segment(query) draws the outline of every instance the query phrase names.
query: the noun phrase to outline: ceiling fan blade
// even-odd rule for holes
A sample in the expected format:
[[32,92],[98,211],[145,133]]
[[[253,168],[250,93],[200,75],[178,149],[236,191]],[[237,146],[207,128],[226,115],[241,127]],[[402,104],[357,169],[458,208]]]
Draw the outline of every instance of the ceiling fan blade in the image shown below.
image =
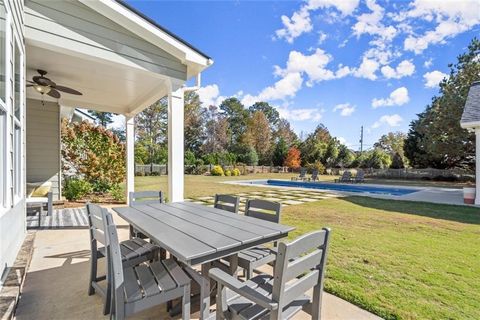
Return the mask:
[[28,82],[34,84],[34,82],[30,80],[26,80],[26,82]]
[[47,94],[48,95],[52,97],[57,99],[60,98],[61,95],[60,94],[58,91],[52,88]]
[[53,87],[56,89],[56,90],[71,94],[76,95],[82,95],[82,93],[78,91],[68,87],[57,85]]
[[35,85],[31,84],[27,84],[26,87],[33,87]]
[[32,78],[34,82],[40,85],[45,86],[49,86],[54,87],[56,84],[52,81],[50,79],[40,76],[35,76]]

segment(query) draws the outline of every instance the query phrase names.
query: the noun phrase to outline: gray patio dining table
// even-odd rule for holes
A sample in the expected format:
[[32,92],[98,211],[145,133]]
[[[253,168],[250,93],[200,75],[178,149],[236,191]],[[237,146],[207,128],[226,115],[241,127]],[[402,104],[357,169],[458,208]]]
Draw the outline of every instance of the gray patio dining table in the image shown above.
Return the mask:
[[[221,258],[228,258],[230,262],[230,271],[236,270],[238,261],[238,252],[262,244],[271,242],[287,236],[295,228],[206,206],[189,202],[175,202],[177,203],[136,205],[132,207],[118,207],[113,209],[122,218],[138,230],[149,237],[152,241],[168,251],[178,260],[186,266],[186,270],[200,287],[200,319],[207,319],[210,315],[210,281],[208,274],[212,262]],[[201,264],[201,272],[196,271],[193,267]]]

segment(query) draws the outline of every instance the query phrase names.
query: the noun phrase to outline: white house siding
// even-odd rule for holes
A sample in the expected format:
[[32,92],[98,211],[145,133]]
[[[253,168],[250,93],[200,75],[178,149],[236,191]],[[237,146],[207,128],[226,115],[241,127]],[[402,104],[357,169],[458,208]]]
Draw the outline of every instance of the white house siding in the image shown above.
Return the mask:
[[59,107],[57,103],[49,102],[45,102],[43,106],[40,100],[27,99],[26,118],[26,178],[27,182],[43,182],[48,181],[52,182],[52,191],[55,199],[60,199],[61,191],[59,182],[60,180],[60,120]]
[[34,1],[30,0],[26,2],[26,26],[29,35],[33,37],[37,36],[48,37],[52,43],[63,43],[71,41],[68,45],[80,51],[79,47],[86,46],[92,56],[97,49],[103,57],[108,59],[112,53],[116,56],[132,62],[142,67],[146,70],[181,80],[186,80],[187,74],[187,67],[178,59],[166,52],[147,42],[120,25],[98,13],[77,1]]
[[[12,265],[25,236],[25,181],[25,97],[24,93],[25,83],[25,59],[23,10],[23,0],[3,0],[7,11],[6,44],[5,51],[6,59],[5,90],[6,94],[5,107],[6,128],[3,133],[6,139],[0,143],[0,154],[5,160],[1,168],[6,175],[6,179],[0,182],[0,191],[6,195],[5,201],[0,207],[0,273],[4,274],[5,269]],[[20,111],[19,121],[14,120],[14,55],[13,51],[15,39],[21,55],[19,59],[19,75],[20,82],[18,86],[20,95],[16,101],[19,101]],[[14,141],[15,125],[19,126],[18,144],[19,148],[15,148]],[[18,179],[14,172],[19,172]]]

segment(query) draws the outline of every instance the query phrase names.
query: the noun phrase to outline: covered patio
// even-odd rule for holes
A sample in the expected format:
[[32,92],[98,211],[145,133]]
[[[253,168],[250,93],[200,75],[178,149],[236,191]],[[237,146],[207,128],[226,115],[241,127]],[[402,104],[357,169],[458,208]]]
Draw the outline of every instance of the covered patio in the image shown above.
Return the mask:
[[168,97],[168,158],[170,177],[168,195],[172,201],[183,200],[183,96],[186,80],[196,78],[199,82],[200,72],[214,62],[207,56],[137,12],[122,2],[110,1],[35,2],[30,0],[25,8],[26,76],[27,81],[39,75],[38,70],[49,72],[44,76],[59,85],[75,89],[83,95],[76,95],[61,91],[60,99],[50,92],[40,94],[41,88],[27,87],[26,92],[26,160],[27,182],[51,181],[55,199],[62,199],[62,183],[60,175],[60,145],[59,130],[61,117],[78,107],[98,111],[114,113],[125,116],[127,156],[127,193],[133,190],[134,162],[134,116],[162,97]]

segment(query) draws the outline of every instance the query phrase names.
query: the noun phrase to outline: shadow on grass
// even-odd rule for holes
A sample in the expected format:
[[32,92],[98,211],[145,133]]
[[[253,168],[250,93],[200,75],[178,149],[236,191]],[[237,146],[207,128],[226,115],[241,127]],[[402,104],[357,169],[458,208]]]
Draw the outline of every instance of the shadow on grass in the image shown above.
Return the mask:
[[404,213],[426,217],[451,221],[469,224],[480,224],[480,208],[461,206],[455,205],[437,204],[425,202],[419,202],[400,200],[390,200],[365,197],[350,196],[341,199],[357,205],[381,210]]

